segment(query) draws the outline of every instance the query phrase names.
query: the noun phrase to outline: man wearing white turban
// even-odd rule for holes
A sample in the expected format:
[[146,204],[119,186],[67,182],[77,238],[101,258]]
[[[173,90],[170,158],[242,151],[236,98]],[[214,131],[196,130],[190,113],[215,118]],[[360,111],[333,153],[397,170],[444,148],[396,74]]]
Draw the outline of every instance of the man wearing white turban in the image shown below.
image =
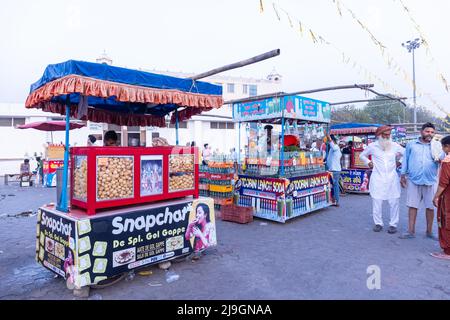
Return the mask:
[[390,208],[390,225],[388,229],[388,233],[392,234],[397,232],[397,227],[399,220],[399,202],[401,191],[400,184],[400,180],[396,170],[400,163],[399,160],[404,154],[404,148],[392,141],[391,136],[392,127],[388,126],[382,126],[377,129],[375,134],[378,138],[376,142],[371,143],[360,155],[360,159],[370,167],[373,171],[370,178],[369,187],[370,194],[372,198],[373,210],[373,218],[375,225],[373,229],[375,232],[379,232],[383,229],[382,210],[383,201],[388,201]]

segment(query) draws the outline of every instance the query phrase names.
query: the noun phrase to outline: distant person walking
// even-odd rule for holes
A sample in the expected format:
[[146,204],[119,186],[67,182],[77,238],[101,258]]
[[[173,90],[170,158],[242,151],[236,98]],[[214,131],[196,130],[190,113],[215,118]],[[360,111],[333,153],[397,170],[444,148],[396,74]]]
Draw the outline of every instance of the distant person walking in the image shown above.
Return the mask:
[[202,156],[203,160],[202,163],[205,165],[207,165],[210,160],[211,156],[211,151],[209,146],[206,142],[206,144],[204,144],[204,148],[202,152]]
[[329,151],[326,160],[327,170],[332,171],[333,181],[333,189],[334,205],[339,207],[339,203],[340,189],[339,184],[341,169],[341,161],[342,153],[337,142],[337,138],[333,135],[328,135],[327,137],[330,145]]
[[437,240],[436,236],[434,236],[432,232],[434,213],[433,197],[436,191],[437,178],[439,159],[433,159],[431,144],[435,134],[435,126],[430,123],[425,123],[422,127],[420,132],[421,136],[414,141],[407,144],[401,172],[401,186],[406,189],[406,204],[408,208],[409,223],[408,224],[408,231],[404,233],[399,237],[402,239],[410,239],[415,237],[415,225],[419,206],[423,201],[426,212],[426,218],[427,224],[426,237]]
[[441,140],[442,148],[444,152],[444,157],[441,163],[441,168],[439,174],[439,182],[437,191],[433,199],[433,203],[437,208],[437,218],[439,233],[439,239],[440,245],[443,250],[443,253],[432,253],[431,256],[442,259],[450,260],[450,135]]
[[[399,202],[401,191],[399,178],[396,170],[399,165],[397,158],[404,155],[404,148],[392,141],[391,134],[392,128],[389,126],[380,126],[375,133],[378,138],[376,142],[371,143],[360,155],[360,159],[373,170],[369,184],[369,190],[372,198],[373,210],[373,218],[375,225],[372,231],[379,232],[383,229],[382,210],[383,201],[388,200],[390,207],[390,225],[388,229],[388,233],[392,234],[397,232],[397,227],[399,220]],[[368,158],[372,155],[372,161]]]

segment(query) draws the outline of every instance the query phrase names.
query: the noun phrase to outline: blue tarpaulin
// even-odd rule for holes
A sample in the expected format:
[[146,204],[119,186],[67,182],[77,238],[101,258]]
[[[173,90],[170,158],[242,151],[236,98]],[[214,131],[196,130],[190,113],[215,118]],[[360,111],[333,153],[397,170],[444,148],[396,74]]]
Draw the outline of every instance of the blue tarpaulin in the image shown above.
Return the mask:
[[351,129],[362,128],[375,127],[379,127],[383,125],[379,124],[375,124],[359,123],[343,123],[341,124],[335,124],[330,127],[332,130],[335,129]]
[[72,60],[61,63],[48,65],[44,72],[43,76],[35,83],[31,85],[30,93],[36,90],[42,86],[50,82],[68,75],[80,75],[96,79],[132,85],[162,89],[171,89],[194,93],[218,95],[222,95],[222,87],[217,85],[199,81],[195,81],[195,86],[191,79],[186,79],[157,74],[136,70],[129,69],[103,64]]
[[103,64],[70,60],[63,63],[48,65],[42,77],[32,85],[26,103],[26,108],[40,108],[44,111],[65,114],[65,106],[68,102],[71,107],[71,116],[79,118],[80,113],[84,119],[96,122],[114,123],[120,125],[165,126],[164,116],[180,108],[186,108],[178,112],[178,117],[180,121],[188,119],[192,116],[222,106],[222,86],[203,82],[112,66]]

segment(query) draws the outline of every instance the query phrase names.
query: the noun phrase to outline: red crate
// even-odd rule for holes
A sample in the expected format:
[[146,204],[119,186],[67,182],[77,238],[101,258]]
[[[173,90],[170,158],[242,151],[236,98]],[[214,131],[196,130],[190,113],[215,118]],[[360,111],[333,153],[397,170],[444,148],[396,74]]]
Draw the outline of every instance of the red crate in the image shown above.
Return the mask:
[[221,219],[224,221],[228,221],[235,222],[243,224],[245,224],[253,221],[253,216],[254,208],[252,207],[237,206],[237,205],[232,204],[230,205],[225,205],[221,207]]

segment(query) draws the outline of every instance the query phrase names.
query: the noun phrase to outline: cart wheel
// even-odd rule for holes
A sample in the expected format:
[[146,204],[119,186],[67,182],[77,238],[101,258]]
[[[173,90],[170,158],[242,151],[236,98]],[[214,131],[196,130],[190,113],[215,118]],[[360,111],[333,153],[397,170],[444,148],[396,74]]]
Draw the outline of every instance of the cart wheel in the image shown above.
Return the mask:
[[100,289],[108,287],[113,285],[119,282],[125,278],[127,274],[126,273],[122,273],[124,274],[117,275],[107,279],[103,280],[98,283],[94,285],[89,286],[94,289]]

